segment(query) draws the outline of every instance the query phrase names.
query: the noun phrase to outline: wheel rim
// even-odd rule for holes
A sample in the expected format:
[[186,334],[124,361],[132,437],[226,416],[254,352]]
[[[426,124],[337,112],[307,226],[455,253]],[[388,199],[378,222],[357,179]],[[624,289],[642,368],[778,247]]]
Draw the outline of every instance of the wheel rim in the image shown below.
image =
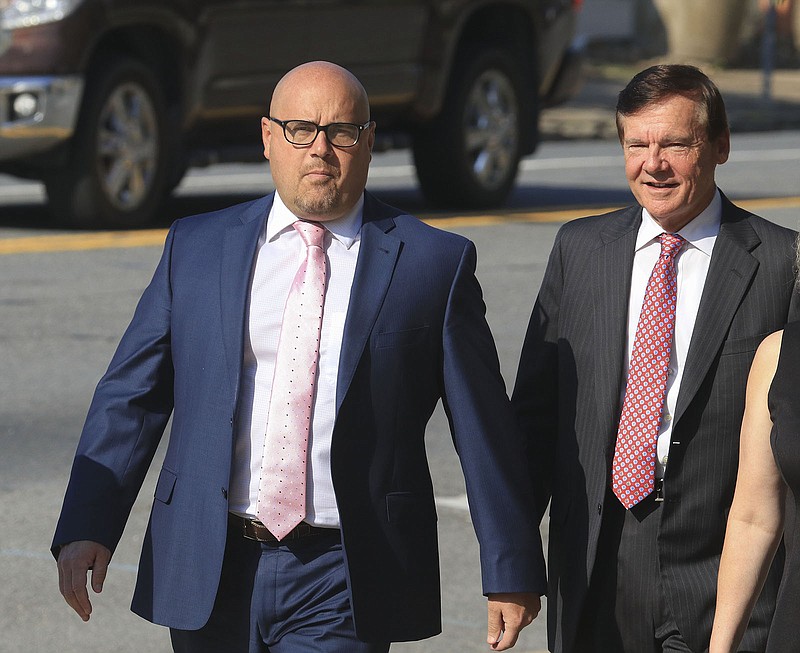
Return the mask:
[[464,117],[465,151],[475,180],[485,188],[494,190],[506,183],[515,170],[518,141],[518,130],[519,108],[516,94],[512,84],[506,75],[497,70],[486,70],[477,78],[467,97]]
[[100,184],[105,195],[114,208],[125,211],[132,211],[140,207],[152,190],[159,155],[156,113],[152,100],[146,89],[137,83],[129,82],[116,87],[109,96],[100,114],[98,129],[97,165]]

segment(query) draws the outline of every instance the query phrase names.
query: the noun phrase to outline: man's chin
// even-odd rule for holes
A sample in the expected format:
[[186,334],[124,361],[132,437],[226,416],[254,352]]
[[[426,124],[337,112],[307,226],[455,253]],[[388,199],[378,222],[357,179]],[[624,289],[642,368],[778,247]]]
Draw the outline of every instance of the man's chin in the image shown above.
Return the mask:
[[341,216],[341,210],[335,197],[328,196],[316,198],[309,197],[305,195],[296,202],[296,207],[301,217],[313,220],[331,220]]

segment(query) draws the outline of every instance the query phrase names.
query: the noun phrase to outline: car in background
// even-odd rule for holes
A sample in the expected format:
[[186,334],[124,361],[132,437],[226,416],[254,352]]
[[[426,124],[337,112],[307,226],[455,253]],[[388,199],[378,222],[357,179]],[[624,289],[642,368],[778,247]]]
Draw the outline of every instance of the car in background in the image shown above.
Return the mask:
[[538,141],[538,110],[562,102],[578,89],[581,57],[571,46],[579,0],[0,0],[0,172],[44,182],[51,211],[62,223],[120,228],[147,225],[190,166],[261,160],[260,118],[266,114],[271,89],[284,73],[303,61],[323,59],[344,65],[362,81],[370,96],[372,117],[378,124],[376,148],[411,147],[421,189],[429,202],[438,207],[477,209],[503,204],[513,186],[521,157],[534,151]]

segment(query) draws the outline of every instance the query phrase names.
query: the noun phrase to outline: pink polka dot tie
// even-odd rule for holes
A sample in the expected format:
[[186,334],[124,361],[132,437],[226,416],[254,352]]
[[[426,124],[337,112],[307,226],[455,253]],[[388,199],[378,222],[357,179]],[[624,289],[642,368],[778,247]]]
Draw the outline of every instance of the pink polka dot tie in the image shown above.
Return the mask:
[[627,510],[639,503],[653,491],[654,487],[657,438],[660,426],[675,324],[676,290],[677,284],[675,264],[675,257],[685,241],[678,235],[665,233],[660,236],[661,252],[648,283],[634,340],[612,467],[612,490]]
[[257,517],[277,539],[282,540],[306,515],[306,474],[307,452],[319,352],[319,347],[326,282],[326,259],[324,249],[325,228],[315,223],[299,221],[292,226],[298,231],[307,247],[306,256],[295,277],[288,296],[282,323],[271,396],[257,503]]

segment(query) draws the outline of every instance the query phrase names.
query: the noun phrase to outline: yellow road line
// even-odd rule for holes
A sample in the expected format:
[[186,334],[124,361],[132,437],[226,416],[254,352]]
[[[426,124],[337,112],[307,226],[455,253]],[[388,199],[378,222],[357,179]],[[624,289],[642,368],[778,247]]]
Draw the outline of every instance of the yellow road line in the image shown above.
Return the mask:
[[[89,250],[162,246],[167,232],[166,228],[136,231],[92,232],[0,239],[0,255],[15,254],[81,251]],[[581,216],[603,213],[619,207],[576,207],[568,209],[548,209],[531,211],[424,218],[425,223],[444,229],[467,227],[485,227],[499,224],[520,223],[549,223],[564,222]],[[800,208],[800,197],[765,198],[736,201],[738,205],[750,211],[757,212],[764,209],[787,208]]]
[[154,246],[162,246],[165,239],[167,231],[163,229],[122,232],[93,232],[0,239],[0,255],[8,254],[58,252]]
[[565,222],[582,216],[606,212],[620,207],[582,208],[545,210],[529,212],[512,212],[501,214],[467,215],[449,217],[422,219],[428,224],[443,229],[465,227],[482,227],[500,224],[517,223],[532,223]]
[[774,197],[772,198],[763,198],[748,200],[736,201],[735,203],[745,209],[753,212],[769,208],[793,208],[800,207],[800,197]]

